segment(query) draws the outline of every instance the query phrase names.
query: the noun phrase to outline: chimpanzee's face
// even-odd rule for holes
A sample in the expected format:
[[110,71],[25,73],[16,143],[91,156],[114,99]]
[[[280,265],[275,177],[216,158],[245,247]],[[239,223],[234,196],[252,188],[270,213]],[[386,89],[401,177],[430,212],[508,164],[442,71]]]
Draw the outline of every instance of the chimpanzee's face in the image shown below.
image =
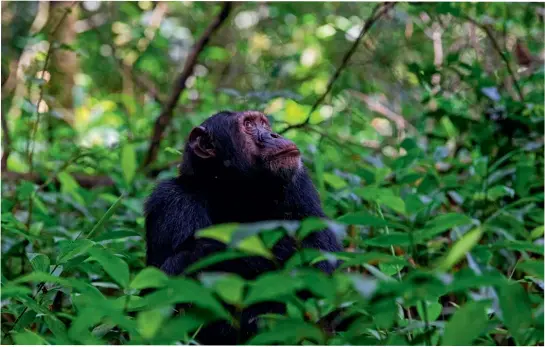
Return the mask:
[[237,122],[239,129],[241,154],[254,166],[282,176],[293,174],[302,167],[300,151],[293,142],[277,134],[272,131],[268,120],[265,115],[259,112],[251,111],[237,113]]
[[235,112],[223,112],[211,117],[200,126],[194,129],[190,135],[189,146],[198,157],[219,163],[225,168],[247,174],[266,171],[276,176],[284,178],[290,178],[302,168],[301,155],[296,145],[291,141],[273,132],[265,115],[256,111]]

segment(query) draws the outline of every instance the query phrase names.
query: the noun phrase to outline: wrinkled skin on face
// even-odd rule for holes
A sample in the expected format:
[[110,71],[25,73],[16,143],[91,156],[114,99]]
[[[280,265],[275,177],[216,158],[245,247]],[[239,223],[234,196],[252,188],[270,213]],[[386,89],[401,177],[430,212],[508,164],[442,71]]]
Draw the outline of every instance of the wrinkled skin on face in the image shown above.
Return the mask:
[[290,172],[300,170],[302,163],[299,149],[293,142],[277,134],[272,131],[268,119],[262,113],[249,111],[241,113],[237,120],[243,142],[242,147],[247,150],[248,160],[254,163],[256,166],[264,168],[274,174],[282,175]]
[[191,132],[188,144],[191,155],[195,156],[201,167],[209,167],[205,171],[221,172],[222,170],[247,174],[266,172],[275,176],[288,179],[302,168],[301,155],[296,145],[291,141],[273,132],[267,118],[263,113],[255,111],[236,112],[222,112],[210,118]]

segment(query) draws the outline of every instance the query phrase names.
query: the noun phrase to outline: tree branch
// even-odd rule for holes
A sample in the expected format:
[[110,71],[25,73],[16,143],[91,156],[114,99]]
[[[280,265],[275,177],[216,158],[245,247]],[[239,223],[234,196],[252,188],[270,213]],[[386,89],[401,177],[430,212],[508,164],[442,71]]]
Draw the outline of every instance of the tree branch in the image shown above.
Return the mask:
[[289,130],[303,127],[309,123],[311,115],[324,100],[332,89],[333,85],[336,81],[354,53],[359,43],[362,39],[369,31],[374,24],[387,12],[397,4],[394,2],[390,2],[386,3],[380,3],[374,8],[369,18],[365,22],[363,27],[354,43],[345,54],[340,64],[328,82],[325,92],[315,101],[304,122],[294,125],[289,126],[278,133],[282,134]]
[[190,77],[197,62],[199,56],[207,44],[213,34],[222,24],[228,16],[232,8],[232,3],[225,2],[220,12],[210,24],[194,46],[187,59],[183,70],[175,82],[173,87],[173,91],[169,98],[166,102],[161,113],[155,123],[148,152],[142,166],[143,169],[156,159],[162,138],[165,131],[172,119],[174,108],[178,102],[180,96],[186,87],[186,80]]

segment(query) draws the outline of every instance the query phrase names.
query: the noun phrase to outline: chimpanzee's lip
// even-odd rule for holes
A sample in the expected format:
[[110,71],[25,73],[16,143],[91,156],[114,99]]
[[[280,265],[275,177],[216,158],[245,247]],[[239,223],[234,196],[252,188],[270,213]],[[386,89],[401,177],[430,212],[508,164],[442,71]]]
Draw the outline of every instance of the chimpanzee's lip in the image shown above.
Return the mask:
[[295,146],[290,146],[274,154],[274,157],[291,156],[295,156],[300,154],[300,153],[299,149]]

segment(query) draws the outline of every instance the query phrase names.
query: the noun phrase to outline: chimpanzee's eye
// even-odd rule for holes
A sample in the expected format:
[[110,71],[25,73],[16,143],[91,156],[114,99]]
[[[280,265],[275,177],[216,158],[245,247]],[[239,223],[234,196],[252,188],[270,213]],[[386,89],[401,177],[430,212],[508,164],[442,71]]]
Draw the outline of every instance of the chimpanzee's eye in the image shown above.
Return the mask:
[[244,126],[247,128],[252,128],[254,126],[253,122],[249,120],[245,120],[244,122]]

